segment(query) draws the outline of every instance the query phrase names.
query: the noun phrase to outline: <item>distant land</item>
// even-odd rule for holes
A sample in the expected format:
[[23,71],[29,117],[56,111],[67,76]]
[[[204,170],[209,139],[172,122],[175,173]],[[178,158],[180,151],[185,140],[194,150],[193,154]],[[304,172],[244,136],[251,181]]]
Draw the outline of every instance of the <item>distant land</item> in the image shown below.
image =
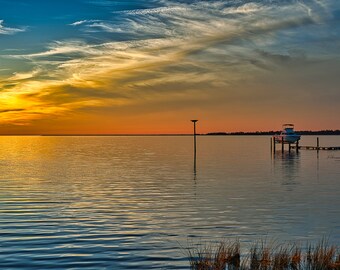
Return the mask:
[[[211,132],[203,135],[205,135],[250,135],[275,135],[280,133],[282,131],[257,131],[253,132]],[[296,131],[297,134],[302,135],[340,135],[340,130],[325,130],[315,131],[307,130],[303,130],[301,131]]]
[[[99,134],[101,133],[95,134],[96,133],[92,134],[0,134],[0,136],[192,136],[192,133],[186,134]],[[279,131],[255,131],[243,132],[239,131],[235,132],[216,132],[202,133],[198,133],[195,135],[204,136],[241,136],[246,135],[244,136],[251,135],[277,135],[282,131],[278,130]],[[340,130],[321,130],[317,131],[305,130],[300,131],[296,131],[297,134],[302,135],[340,135]]]

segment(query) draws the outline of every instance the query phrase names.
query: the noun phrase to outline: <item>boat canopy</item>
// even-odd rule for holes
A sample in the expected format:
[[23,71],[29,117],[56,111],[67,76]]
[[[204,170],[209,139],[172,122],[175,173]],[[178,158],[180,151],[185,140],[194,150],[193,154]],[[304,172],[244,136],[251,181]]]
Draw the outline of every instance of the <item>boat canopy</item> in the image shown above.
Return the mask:
[[283,129],[288,128],[294,128],[294,124],[283,124],[282,127]]

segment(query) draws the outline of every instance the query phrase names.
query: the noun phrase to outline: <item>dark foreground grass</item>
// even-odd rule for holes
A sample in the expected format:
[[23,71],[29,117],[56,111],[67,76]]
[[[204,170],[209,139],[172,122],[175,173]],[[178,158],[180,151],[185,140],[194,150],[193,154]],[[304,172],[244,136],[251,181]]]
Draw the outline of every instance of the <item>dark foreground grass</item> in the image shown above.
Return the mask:
[[269,244],[265,241],[258,242],[251,246],[245,254],[241,254],[240,241],[229,242],[231,241],[224,241],[215,244],[193,245],[187,249],[187,253],[190,265],[190,269],[195,270],[285,270],[340,270],[340,254],[336,246],[330,245],[324,239],[317,244],[309,244],[302,250],[301,245],[291,244],[277,244],[273,243]]

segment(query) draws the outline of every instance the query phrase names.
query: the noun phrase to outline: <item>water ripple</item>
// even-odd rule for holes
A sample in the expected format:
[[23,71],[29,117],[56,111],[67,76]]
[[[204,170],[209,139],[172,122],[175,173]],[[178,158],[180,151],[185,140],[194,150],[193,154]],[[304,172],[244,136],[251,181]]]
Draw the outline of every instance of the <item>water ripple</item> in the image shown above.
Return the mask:
[[340,243],[340,195],[337,180],[340,173],[338,163],[329,158],[329,154],[309,152],[302,152],[298,155],[278,152],[273,157],[268,150],[269,137],[199,137],[197,168],[193,171],[192,142],[191,137],[0,137],[0,240],[0,269],[188,269],[188,263],[183,249],[191,241],[213,241],[225,238],[238,238],[245,243],[267,236],[285,240],[303,239],[313,241],[324,235],[332,235],[333,242]]

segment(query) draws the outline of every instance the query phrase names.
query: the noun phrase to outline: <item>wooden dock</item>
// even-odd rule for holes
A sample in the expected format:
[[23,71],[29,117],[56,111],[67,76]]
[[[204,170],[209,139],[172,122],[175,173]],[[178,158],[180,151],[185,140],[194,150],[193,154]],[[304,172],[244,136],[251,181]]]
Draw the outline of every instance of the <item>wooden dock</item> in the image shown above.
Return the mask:
[[331,151],[340,150],[340,146],[320,146],[319,139],[319,137],[316,138],[316,146],[300,146],[298,141],[295,143],[289,143],[276,141],[275,137],[272,137],[271,140],[271,151],[275,152],[276,150],[276,144],[282,145],[281,146],[282,153],[284,150],[284,145],[287,144],[288,144],[288,149],[290,152],[292,148],[293,149],[297,152],[300,150],[315,150],[317,151],[322,150],[326,150]]
[[325,147],[309,146],[298,146],[292,145],[291,148],[294,149],[298,149],[296,148],[297,146],[299,150],[340,150],[340,147],[335,147],[331,146],[329,147]]

